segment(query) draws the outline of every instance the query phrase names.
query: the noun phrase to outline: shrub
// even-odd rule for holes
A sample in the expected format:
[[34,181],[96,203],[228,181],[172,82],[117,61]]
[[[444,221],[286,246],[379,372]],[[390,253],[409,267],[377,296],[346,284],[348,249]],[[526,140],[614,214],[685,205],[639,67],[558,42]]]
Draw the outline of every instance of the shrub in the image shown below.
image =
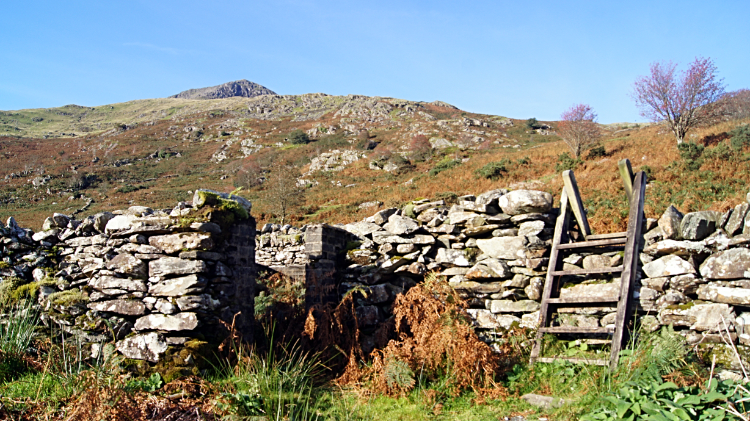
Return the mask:
[[502,176],[507,170],[506,165],[510,164],[510,161],[507,159],[502,159],[501,161],[488,163],[475,171],[476,175],[487,179],[496,180]]
[[533,130],[537,129],[539,126],[538,121],[537,119],[532,117],[532,118],[527,119],[525,125],[526,123],[527,128]]
[[517,162],[520,165],[526,166],[531,164],[531,160],[528,156],[518,159]]
[[409,150],[410,150],[412,159],[418,162],[420,161],[424,161],[430,158],[432,153],[432,147],[429,141],[426,136],[422,135],[415,135],[412,139],[409,145]]
[[298,129],[289,133],[288,137],[289,143],[297,145],[302,144],[306,144],[310,142],[310,137],[303,131]]
[[740,150],[750,145],[750,126],[748,125],[737,126],[737,127],[728,133],[732,136],[730,140],[730,145],[732,149],[736,150]]
[[586,159],[592,159],[604,157],[606,156],[606,151],[604,147],[605,146],[597,146],[590,149],[589,150]]
[[443,200],[448,204],[453,204],[457,203],[459,195],[454,192],[447,191],[445,192],[440,192],[434,195],[435,200]]
[[568,170],[574,170],[578,165],[583,162],[579,159],[571,157],[567,152],[558,155],[558,161],[555,166],[555,171],[560,172]]
[[445,158],[437,163],[436,166],[429,170],[429,175],[434,176],[445,170],[451,169],[459,165],[461,161],[457,159]]
[[691,142],[684,142],[677,145],[680,157],[687,170],[695,171],[699,170],[702,164],[702,160],[701,157],[704,151],[704,146]]

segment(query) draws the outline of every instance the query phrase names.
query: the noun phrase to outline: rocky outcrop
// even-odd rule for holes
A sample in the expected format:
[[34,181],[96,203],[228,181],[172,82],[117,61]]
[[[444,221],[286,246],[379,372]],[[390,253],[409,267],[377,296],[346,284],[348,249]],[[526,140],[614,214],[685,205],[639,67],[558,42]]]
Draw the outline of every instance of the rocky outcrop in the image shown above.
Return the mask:
[[234,81],[211,87],[195,89],[190,89],[169,97],[174,98],[199,100],[216,99],[235,97],[244,97],[251,98],[263,95],[276,95],[276,93],[265,87],[250,81],[244,80]]

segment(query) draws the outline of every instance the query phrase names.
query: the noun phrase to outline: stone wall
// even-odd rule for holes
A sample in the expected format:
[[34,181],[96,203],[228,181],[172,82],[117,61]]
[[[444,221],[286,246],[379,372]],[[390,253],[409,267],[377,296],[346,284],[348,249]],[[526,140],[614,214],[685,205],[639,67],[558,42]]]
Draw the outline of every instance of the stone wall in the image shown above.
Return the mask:
[[37,292],[45,323],[54,325],[88,343],[93,343],[95,354],[99,349],[97,345],[116,339],[116,349],[128,358],[156,363],[167,359],[172,368],[191,371],[197,359],[193,353],[222,342],[229,334],[227,327],[233,324],[246,340],[252,340],[253,300],[255,293],[255,222],[249,215],[251,204],[242,198],[198,190],[192,203],[181,203],[173,209],[157,210],[136,205],[124,211],[105,212],[77,221],[59,213],[45,220],[42,231],[35,234],[19,228],[11,218],[3,232],[3,280],[0,287],[7,294],[20,296],[20,291]]

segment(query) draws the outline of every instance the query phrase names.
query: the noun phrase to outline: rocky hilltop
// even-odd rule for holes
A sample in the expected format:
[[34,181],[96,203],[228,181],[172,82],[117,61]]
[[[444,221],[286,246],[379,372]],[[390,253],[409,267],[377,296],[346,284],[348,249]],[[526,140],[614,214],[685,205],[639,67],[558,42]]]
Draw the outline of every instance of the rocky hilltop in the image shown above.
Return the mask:
[[170,98],[193,99],[218,99],[234,97],[245,97],[250,98],[263,95],[277,95],[273,91],[263,86],[244,79],[242,80],[234,81],[211,87],[194,89],[190,89],[169,97]]

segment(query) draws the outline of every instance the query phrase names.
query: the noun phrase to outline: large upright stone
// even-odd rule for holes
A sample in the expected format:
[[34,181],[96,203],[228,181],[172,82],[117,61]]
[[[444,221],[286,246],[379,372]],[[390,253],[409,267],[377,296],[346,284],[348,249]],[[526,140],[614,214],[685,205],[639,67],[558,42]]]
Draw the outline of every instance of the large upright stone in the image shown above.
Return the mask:
[[387,223],[383,225],[383,229],[384,229],[389,233],[397,236],[410,234],[419,229],[419,224],[414,220],[410,218],[394,214],[389,217]]
[[689,212],[682,220],[680,227],[682,238],[686,240],[701,240],[705,238],[715,231],[718,223],[721,219],[723,215],[719,212],[709,211]]
[[741,204],[736,206],[733,211],[725,227],[725,231],[728,235],[733,236],[741,233],[744,227],[744,221],[749,209],[750,209],[750,204],[746,203]]
[[679,239],[681,234],[680,228],[684,215],[680,212],[671,204],[665,211],[658,221],[658,225],[662,232],[664,239]]
[[149,245],[162,249],[166,254],[171,254],[183,250],[192,250],[211,249],[214,244],[209,233],[188,232],[187,233],[181,233],[153,236],[149,238]]
[[528,213],[548,213],[552,208],[552,203],[553,199],[551,194],[545,192],[530,190],[514,190],[498,198],[498,204],[502,209],[504,214],[513,215]]
[[187,260],[174,257],[163,257],[149,262],[149,276],[185,275],[206,272],[208,267],[204,261],[192,260]]
[[672,255],[668,255],[644,265],[643,270],[649,278],[680,275],[685,274],[695,274],[696,271],[692,264],[677,256]]
[[743,248],[735,248],[716,253],[707,258],[700,267],[700,273],[704,278],[713,279],[731,279],[750,278],[750,250]]
[[477,247],[485,254],[491,257],[509,260],[513,260],[525,257],[523,253],[524,247],[527,243],[526,237],[517,236],[515,237],[494,237],[490,239],[477,239]]

